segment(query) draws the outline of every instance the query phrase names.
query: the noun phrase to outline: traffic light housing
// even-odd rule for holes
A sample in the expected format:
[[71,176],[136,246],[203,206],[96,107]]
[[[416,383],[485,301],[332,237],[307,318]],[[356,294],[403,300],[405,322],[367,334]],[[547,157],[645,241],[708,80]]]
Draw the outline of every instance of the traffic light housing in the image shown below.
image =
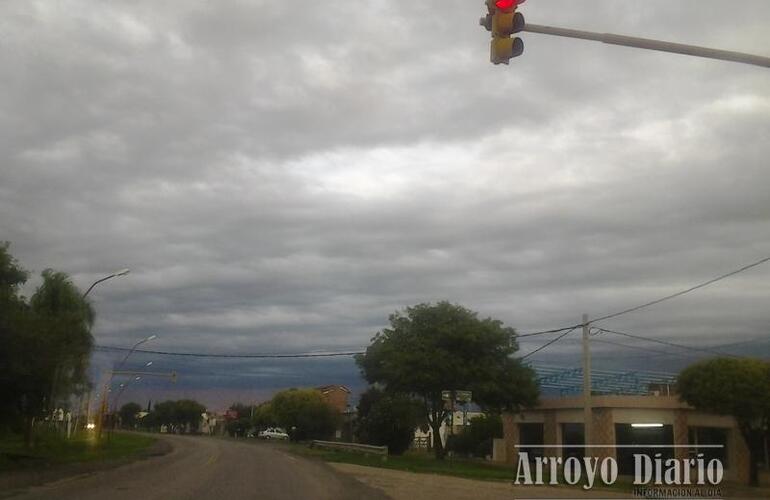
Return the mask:
[[525,26],[525,21],[523,16],[520,12],[516,12],[517,7],[525,0],[485,0],[488,8],[488,13],[485,17],[480,19],[480,24],[490,31],[492,36],[490,47],[490,61],[494,64],[509,64],[509,60],[522,54],[524,47],[523,42],[520,38],[511,36],[523,30]]

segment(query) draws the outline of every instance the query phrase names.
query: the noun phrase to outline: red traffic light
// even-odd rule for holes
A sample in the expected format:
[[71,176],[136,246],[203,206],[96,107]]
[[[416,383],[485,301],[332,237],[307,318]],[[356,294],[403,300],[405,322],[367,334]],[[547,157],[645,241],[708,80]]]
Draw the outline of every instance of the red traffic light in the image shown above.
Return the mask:
[[525,0],[496,0],[495,5],[498,9],[504,10],[516,8],[520,4],[524,3]]

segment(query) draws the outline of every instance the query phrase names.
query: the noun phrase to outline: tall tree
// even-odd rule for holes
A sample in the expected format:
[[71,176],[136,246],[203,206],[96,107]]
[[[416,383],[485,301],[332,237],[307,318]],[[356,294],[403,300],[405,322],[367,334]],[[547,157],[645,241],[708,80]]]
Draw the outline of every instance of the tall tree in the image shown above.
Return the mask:
[[677,385],[681,399],[694,407],[713,413],[731,415],[736,419],[741,433],[748,446],[750,455],[750,485],[758,486],[758,469],[757,465],[759,453],[758,446],[770,420],[770,363],[754,359],[716,358],[694,364],[682,371],[678,378]]
[[66,274],[48,269],[42,272],[43,283],[31,298],[30,304],[38,325],[39,333],[45,341],[40,345],[44,349],[43,358],[45,365],[44,369],[49,381],[48,409],[53,410],[61,398],[67,398],[73,393],[81,392],[88,387],[87,367],[93,344],[93,338],[90,331],[94,318],[94,313],[92,308]]
[[5,411],[0,412],[0,430],[4,429],[18,431],[22,429],[22,421],[27,412],[26,400],[35,397],[29,393],[31,379],[34,375],[28,362],[31,352],[28,340],[29,312],[24,297],[19,295],[19,288],[26,282],[28,275],[9,252],[9,243],[4,242],[0,244],[0,347],[0,400],[5,402]]
[[433,304],[421,304],[390,315],[390,327],[376,334],[365,354],[356,357],[363,374],[369,383],[380,384],[387,392],[407,394],[419,400],[434,436],[434,450],[437,458],[442,459],[446,453],[440,438],[440,428],[450,411],[442,399],[442,390],[471,390],[475,402],[490,411],[514,411],[536,404],[539,391],[534,372],[512,357],[518,349],[515,330],[491,318],[479,319],[476,313],[448,302]]

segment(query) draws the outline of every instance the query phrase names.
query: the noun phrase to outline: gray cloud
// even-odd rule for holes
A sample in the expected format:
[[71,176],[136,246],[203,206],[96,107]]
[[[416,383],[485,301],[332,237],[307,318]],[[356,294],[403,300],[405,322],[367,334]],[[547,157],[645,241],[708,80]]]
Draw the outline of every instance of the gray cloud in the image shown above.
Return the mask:
[[[488,35],[476,24],[483,2],[442,2],[440,6],[411,2],[319,3],[298,7],[276,2],[212,2],[203,4],[66,2],[6,2],[0,9],[0,238],[12,241],[14,254],[31,270],[54,267],[71,273],[81,287],[118,268],[132,267],[131,275],[101,285],[91,296],[99,314],[94,334],[102,345],[129,345],[152,331],[161,348],[213,352],[284,352],[364,346],[394,310],[422,301],[452,299],[524,331],[576,323],[584,310],[594,317],[662,296],[770,254],[770,174],[770,75],[764,69],[524,33],[526,53],[506,68],[488,64]],[[764,1],[743,1],[725,11],[717,1],[577,2],[529,1],[522,9],[530,22],[651,37],[756,53],[764,51],[770,8]],[[616,328],[691,344],[715,344],[767,335],[768,268],[758,268],[690,296],[612,321]],[[211,361],[182,367],[214,387],[248,387],[252,378],[204,377],[204,373],[238,372],[232,364]],[[311,384],[324,374],[297,362],[283,379],[266,371],[261,395],[281,386]],[[578,345],[566,340],[534,359],[576,363]],[[329,377],[357,384],[355,367],[347,361]],[[650,365],[639,353],[625,349],[629,364]],[[112,358],[101,354],[95,365],[108,367]],[[522,341],[524,352],[546,339]]]

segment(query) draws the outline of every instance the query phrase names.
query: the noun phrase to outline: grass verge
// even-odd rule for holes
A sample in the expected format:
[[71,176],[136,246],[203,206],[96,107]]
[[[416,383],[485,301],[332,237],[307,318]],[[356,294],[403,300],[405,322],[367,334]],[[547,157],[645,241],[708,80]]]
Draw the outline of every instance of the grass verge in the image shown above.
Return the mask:
[[499,465],[466,459],[446,459],[442,461],[436,460],[433,456],[423,452],[414,452],[410,451],[401,456],[389,456],[384,461],[385,457],[340,451],[314,449],[302,444],[289,443],[277,445],[293,453],[306,457],[319,459],[328,462],[346,463],[365,466],[376,467],[420,473],[431,473],[480,480],[503,481],[513,481],[516,472],[509,466]]
[[105,438],[100,442],[96,441],[92,435],[79,435],[69,440],[53,435],[46,435],[38,437],[34,446],[30,448],[25,447],[21,436],[13,435],[0,438],[0,472],[52,467],[56,465],[87,462],[115,460],[133,456],[145,450],[155,442],[154,438],[143,435],[128,433],[113,433],[109,440]]

